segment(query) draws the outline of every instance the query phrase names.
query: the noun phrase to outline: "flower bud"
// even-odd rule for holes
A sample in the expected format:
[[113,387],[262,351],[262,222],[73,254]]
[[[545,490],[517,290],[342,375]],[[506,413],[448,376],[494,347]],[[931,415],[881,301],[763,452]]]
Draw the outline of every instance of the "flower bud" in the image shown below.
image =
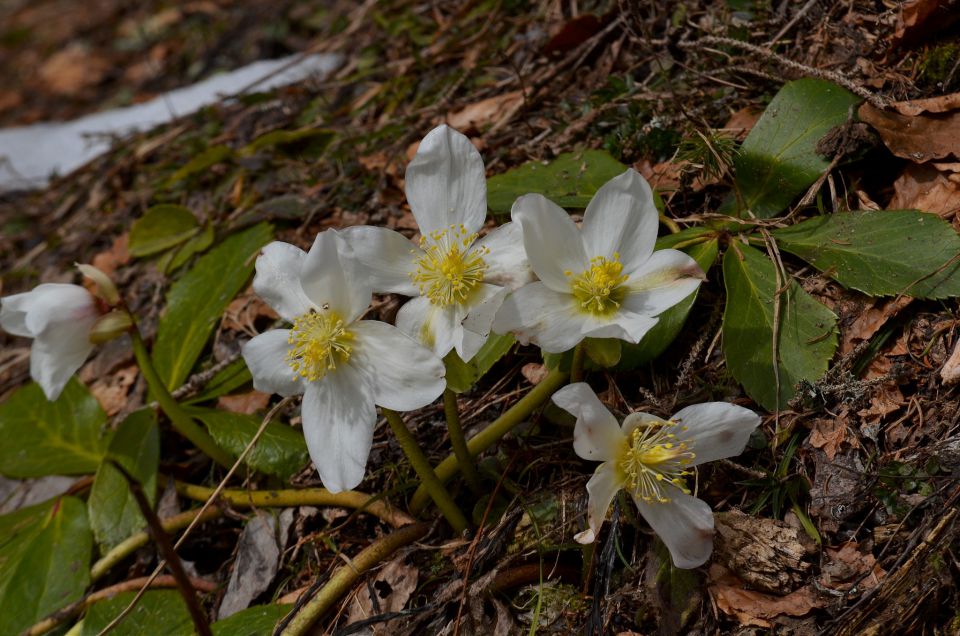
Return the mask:
[[109,306],[116,306],[120,301],[120,297],[117,289],[115,285],[108,275],[101,270],[89,264],[81,264],[77,263],[76,265],[84,277],[93,282],[97,288],[98,292],[96,295],[106,302]]
[[88,334],[88,338],[92,344],[102,344],[119,337],[130,330],[133,325],[133,320],[129,313],[124,310],[116,310],[116,309],[99,317],[91,328]]

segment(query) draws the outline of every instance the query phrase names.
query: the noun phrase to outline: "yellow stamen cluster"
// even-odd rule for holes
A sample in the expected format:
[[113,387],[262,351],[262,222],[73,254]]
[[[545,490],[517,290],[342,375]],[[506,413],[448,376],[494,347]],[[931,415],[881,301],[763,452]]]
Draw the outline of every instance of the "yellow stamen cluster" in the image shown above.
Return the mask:
[[568,277],[572,277],[571,285],[573,294],[582,309],[595,315],[605,315],[613,313],[619,308],[627,290],[622,286],[629,276],[622,274],[622,265],[619,260],[619,254],[614,253],[611,261],[600,255],[590,260],[590,268],[575,277],[569,271],[565,272]]
[[335,370],[338,363],[344,363],[350,358],[354,334],[347,329],[343,321],[336,312],[328,310],[311,311],[296,318],[287,342],[292,346],[287,352],[286,361],[295,374],[294,378],[299,376],[309,381],[315,381],[322,378],[329,372]]
[[435,231],[421,238],[420,245],[425,254],[415,259],[416,270],[410,275],[414,283],[418,285],[421,295],[427,297],[433,305],[443,306],[464,303],[483,278],[488,267],[483,257],[489,253],[489,249],[472,246],[478,235],[470,232],[462,224],[458,226],[452,225],[447,229]]
[[691,494],[683,477],[692,474],[687,469],[695,459],[695,455],[689,448],[687,442],[678,439],[674,431],[683,432],[687,427],[679,427],[675,422],[666,422],[652,421],[635,428],[626,440],[617,465],[623,479],[624,487],[635,497],[647,503],[667,503],[671,500],[663,494],[663,486],[668,483],[678,487],[683,493]]

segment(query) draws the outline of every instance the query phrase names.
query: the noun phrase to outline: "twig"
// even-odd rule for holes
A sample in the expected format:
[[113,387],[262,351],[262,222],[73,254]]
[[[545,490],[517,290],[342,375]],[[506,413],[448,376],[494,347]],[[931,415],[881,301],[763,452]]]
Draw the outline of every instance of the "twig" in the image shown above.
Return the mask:
[[767,46],[772,46],[782,37],[794,27],[806,14],[811,8],[817,4],[818,0],[809,0],[793,17],[767,44]]

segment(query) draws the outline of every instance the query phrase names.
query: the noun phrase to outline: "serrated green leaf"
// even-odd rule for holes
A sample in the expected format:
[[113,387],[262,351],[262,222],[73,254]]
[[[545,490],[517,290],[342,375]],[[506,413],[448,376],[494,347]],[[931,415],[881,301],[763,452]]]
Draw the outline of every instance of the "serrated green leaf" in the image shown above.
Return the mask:
[[457,355],[456,351],[451,351],[444,359],[446,374],[447,387],[456,393],[462,393],[469,389],[500,359],[510,351],[515,341],[514,336],[507,334],[503,335],[491,334],[489,338],[470,362],[465,362]]
[[172,185],[193,175],[201,172],[233,156],[233,151],[229,146],[223,145],[218,145],[208,148],[193,158],[173,173],[168,179],[167,184]]
[[18,634],[48,615],[79,599],[89,583],[89,569],[92,552],[92,537],[87,520],[85,505],[80,499],[68,496],[33,507],[42,512],[31,526],[24,528],[0,548],[0,615],[0,634]]
[[845,286],[876,296],[903,294],[919,298],[942,298],[960,296],[960,237],[950,224],[936,215],[912,210],[842,212],[813,218],[795,225],[777,230],[772,233],[781,249],[801,257]]
[[212,245],[214,238],[213,225],[208,222],[201,231],[195,234],[182,244],[168,251],[159,259],[157,266],[160,271],[166,274],[174,272],[187,262],[193,255],[204,251]]
[[794,386],[802,380],[815,381],[825,372],[837,346],[836,316],[808,294],[791,278],[780,298],[778,339],[779,397],[773,361],[774,313],[777,279],[773,263],[762,253],[748,246],[737,245],[726,252],[722,263],[727,298],[723,319],[723,348],[727,366],[749,395],[759,404],[771,412],[784,407],[795,394]]
[[[256,445],[247,456],[245,463],[254,470],[288,479],[305,465],[309,457],[305,440],[301,432],[283,424],[270,422]],[[189,407],[188,412],[203,423],[219,446],[235,456],[240,455],[260,427],[262,419],[248,415],[198,407]]]
[[203,390],[196,395],[185,400],[185,404],[195,404],[211,400],[226,394],[251,381],[252,376],[244,360],[241,357],[219,371],[205,386]]
[[49,402],[38,385],[34,383],[18,389],[0,408],[0,474],[18,478],[94,473],[107,449],[108,440],[105,431],[106,415],[95,398],[77,379],[72,377],[56,402]]
[[[663,353],[680,332],[694,304],[700,287],[679,303],[660,314],[656,324],[638,344],[623,343],[621,359],[616,368],[620,370],[634,369],[653,360]],[[699,228],[692,228],[679,233],[661,237],[656,244],[656,249],[664,249],[669,245],[680,245],[689,240],[701,240],[705,242],[689,245],[682,250],[693,258],[706,273],[716,260],[719,249],[718,238],[707,238],[712,232],[696,232]],[[678,240],[674,237],[690,232],[686,239]]]
[[[145,527],[146,523],[123,475],[111,464],[105,461],[99,467],[88,499],[88,514],[95,539],[103,553]],[[107,456],[120,464],[139,481],[150,503],[154,503],[160,451],[159,446],[159,435],[155,412],[151,409],[142,409],[131,414],[120,424],[109,445]]]
[[191,211],[183,206],[170,204],[163,204],[150,207],[145,214],[134,222],[129,235],[129,252],[131,256],[141,257],[157,253],[188,240],[199,231],[199,225]]
[[564,208],[585,208],[598,189],[609,180],[623,173],[628,168],[607,153],[599,150],[588,150],[580,152],[565,153],[548,163],[536,161],[529,162],[487,180],[487,198],[490,211],[495,214],[508,214],[517,197],[530,193],[539,193]]
[[816,181],[829,165],[829,161],[816,153],[818,143],[830,130],[846,121],[850,108],[861,99],[835,84],[823,80],[806,78],[787,83],[776,95],[743,143],[735,160],[736,186],[740,194],[739,201],[731,199],[728,211],[745,217],[747,209],[758,218],[769,218],[781,212],[801,193]]
[[[111,636],[141,636],[145,634],[152,636],[186,636],[194,634],[193,625],[189,612],[179,592],[175,590],[152,590],[145,593],[131,612],[110,632]],[[109,599],[97,602],[90,607],[83,622],[81,636],[96,636],[101,631],[129,605],[137,592],[132,591],[120,593]]]
[[225,619],[216,622],[211,625],[214,636],[271,636],[277,623],[291,610],[291,605],[272,604],[251,607],[241,611]]
[[197,260],[192,269],[172,286],[168,296],[166,309],[159,322],[157,336],[153,349],[153,359],[159,375],[171,390],[184,382],[199,357],[228,304],[247,282],[253,270],[254,256],[272,237],[272,228],[267,224],[259,224],[224,240],[215,248]]

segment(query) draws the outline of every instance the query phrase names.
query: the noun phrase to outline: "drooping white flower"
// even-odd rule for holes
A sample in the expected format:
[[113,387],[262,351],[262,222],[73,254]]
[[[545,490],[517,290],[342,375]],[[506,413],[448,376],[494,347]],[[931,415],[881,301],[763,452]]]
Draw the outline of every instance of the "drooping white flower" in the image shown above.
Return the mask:
[[309,253],[282,241],[268,244],[257,259],[253,289],[283,318],[292,323],[292,328],[272,330],[257,336],[242,346],[242,354],[251,372],[255,389],[287,396],[303,394],[302,424],[310,455],[326,488],[334,493],[352,488],[362,481],[371,445],[376,418],[375,405],[406,412],[429,404],[443,392],[445,369],[439,357],[396,328],[380,321],[360,320],[372,297],[371,281],[352,256],[349,248],[335,230],[328,230],[318,235]]
[[642,515],[669,549],[674,564],[680,568],[695,568],[706,562],[712,550],[713,514],[708,504],[691,495],[685,479],[693,466],[742,453],[751,434],[760,422],[760,417],[750,410],[724,402],[698,404],[683,409],[667,420],[645,413],[631,413],[620,426],[586,383],[574,383],[553,394],[553,402],[577,417],[574,435],[574,450],[581,458],[603,462],[588,482],[588,529],[574,537],[581,543],[593,543],[615,494],[623,488],[630,494]]
[[656,323],[658,315],[693,293],[705,275],[694,259],[680,251],[669,249],[653,251],[657,236],[658,218],[650,187],[638,173],[631,169],[604,184],[589,203],[584,215],[582,227],[578,228],[563,209],[539,194],[528,194],[516,200],[511,211],[513,220],[522,227],[525,250],[538,280],[516,290],[504,302],[493,323],[493,331],[501,333],[513,332],[522,343],[534,342],[547,352],[558,353],[568,350],[587,337],[623,339],[636,344]]
[[13,295],[0,299],[0,326],[11,334],[35,339],[31,349],[30,370],[31,376],[41,387],[48,400],[56,400],[71,377],[82,365],[94,347],[90,339],[90,331],[102,314],[94,296],[83,287],[78,285],[47,283],[38,286],[29,292]]
[[470,360],[488,338],[492,321],[508,291],[532,280],[519,225],[507,222],[480,239],[478,235],[486,217],[486,186],[484,165],[479,153],[466,136],[442,124],[430,132],[422,141],[405,174],[407,199],[422,236],[418,246],[396,232],[382,227],[360,226],[345,229],[343,234],[359,260],[370,272],[376,292],[396,293],[415,297],[400,308],[396,320],[397,326],[430,347],[441,357],[455,349],[463,360]]

